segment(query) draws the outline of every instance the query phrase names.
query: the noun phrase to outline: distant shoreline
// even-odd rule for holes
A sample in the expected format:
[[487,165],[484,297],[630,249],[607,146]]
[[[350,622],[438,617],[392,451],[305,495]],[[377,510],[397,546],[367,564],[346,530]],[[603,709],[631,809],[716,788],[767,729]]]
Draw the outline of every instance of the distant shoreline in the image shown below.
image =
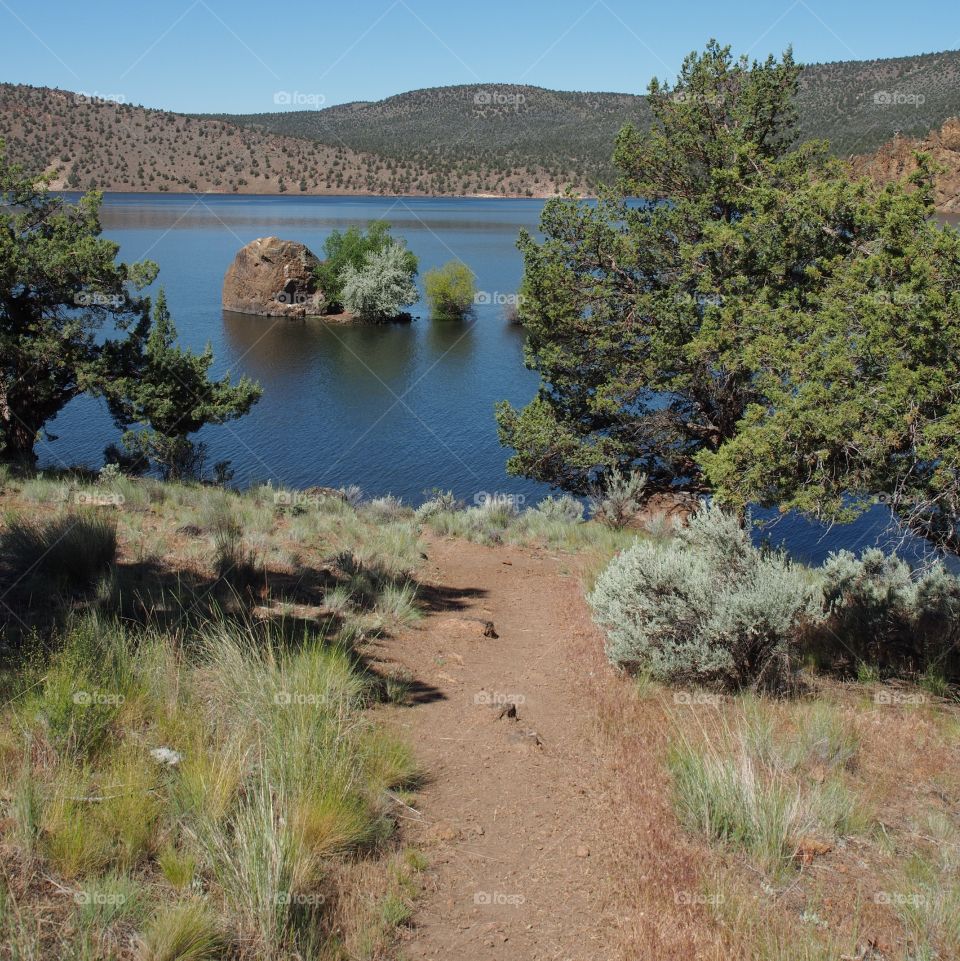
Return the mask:
[[[282,192],[252,192],[173,190],[164,191],[114,190],[103,188],[67,188],[53,186],[51,191],[65,195],[81,195],[97,191],[106,196],[136,196],[159,197],[167,196],[184,197],[243,197],[311,199],[352,199],[377,198],[403,200],[416,199],[505,200],[543,201],[565,196],[557,193],[544,193],[531,196],[524,194],[431,194],[423,193],[393,194],[370,192],[338,193]],[[597,199],[595,194],[578,194],[576,199],[587,200]]]

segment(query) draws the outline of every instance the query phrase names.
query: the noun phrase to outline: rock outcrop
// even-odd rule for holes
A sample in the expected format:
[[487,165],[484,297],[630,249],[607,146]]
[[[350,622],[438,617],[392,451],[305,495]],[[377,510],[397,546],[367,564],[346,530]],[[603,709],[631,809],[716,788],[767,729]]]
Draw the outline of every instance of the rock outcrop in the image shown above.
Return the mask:
[[242,313],[297,318],[322,314],[324,309],[324,295],[316,286],[313,271],[319,260],[304,244],[275,237],[266,237],[252,241],[239,251],[227,271],[223,284],[222,303],[225,309]]
[[939,131],[935,130],[922,140],[898,136],[883,146],[873,155],[854,157],[851,161],[855,173],[868,175],[878,182],[883,183],[904,179],[916,169],[914,157],[915,152],[927,152],[941,169],[936,175],[935,188],[935,199],[938,210],[944,213],[960,213],[960,117],[946,121]]

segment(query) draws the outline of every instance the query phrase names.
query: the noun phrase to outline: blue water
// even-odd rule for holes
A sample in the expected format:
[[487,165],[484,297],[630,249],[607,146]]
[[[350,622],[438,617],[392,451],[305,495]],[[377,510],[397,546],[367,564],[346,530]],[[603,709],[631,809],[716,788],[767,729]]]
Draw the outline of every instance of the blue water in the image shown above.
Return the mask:
[[[247,417],[200,433],[209,448],[209,462],[231,460],[239,486],[268,480],[291,487],[358,485],[370,496],[392,493],[416,504],[432,488],[450,489],[467,503],[485,494],[506,494],[532,504],[550,491],[542,485],[505,475],[506,452],[497,442],[493,405],[504,398],[523,406],[536,392],[537,376],[523,367],[523,331],[508,322],[503,303],[518,290],[523,264],[515,245],[521,227],[536,231],[542,200],[220,196],[118,194],[106,196],[102,214],[105,235],[119,243],[124,261],[155,260],[182,342],[198,350],[210,341],[216,356],[215,375],[245,373],[262,383],[265,396]],[[319,254],[330,231],[385,218],[420,259],[421,273],[454,258],[467,263],[476,274],[478,289],[490,295],[467,322],[432,322],[421,304],[414,308],[415,323],[404,326],[365,327],[230,314],[220,308],[223,275],[238,249],[255,238],[273,235],[302,242]],[[104,447],[119,437],[102,403],[79,397],[48,428],[58,438],[40,443],[41,466],[101,465]],[[881,538],[891,545],[887,512],[879,506],[854,525],[829,529],[792,517],[780,520],[769,534],[801,559],[816,562],[841,545],[857,551]]]

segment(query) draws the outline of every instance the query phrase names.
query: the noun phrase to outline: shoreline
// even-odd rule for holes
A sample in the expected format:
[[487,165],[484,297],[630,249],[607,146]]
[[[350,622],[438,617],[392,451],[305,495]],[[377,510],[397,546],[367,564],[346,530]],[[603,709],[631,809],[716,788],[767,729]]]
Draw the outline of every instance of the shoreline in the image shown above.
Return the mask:
[[[126,190],[115,190],[103,188],[89,188],[67,189],[51,185],[52,192],[66,196],[81,196],[96,190],[106,198],[112,196],[133,196],[156,197],[170,196],[183,197],[240,197],[263,198],[330,199],[360,199],[373,198],[377,199],[474,200],[518,200],[537,202],[563,197],[563,193],[543,193],[532,196],[516,194],[437,194],[421,193],[389,194],[370,192],[342,193],[278,192],[249,192],[184,190],[154,191]],[[577,194],[577,200],[597,200],[596,194]]]

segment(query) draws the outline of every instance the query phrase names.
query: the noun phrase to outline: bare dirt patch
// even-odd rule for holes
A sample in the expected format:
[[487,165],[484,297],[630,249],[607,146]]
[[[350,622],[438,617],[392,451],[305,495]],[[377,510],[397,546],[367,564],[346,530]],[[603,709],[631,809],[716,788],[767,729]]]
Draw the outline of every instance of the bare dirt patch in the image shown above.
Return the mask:
[[[441,585],[449,602],[419,628],[384,643],[379,655],[414,678],[410,707],[393,708],[427,773],[428,782],[404,821],[406,838],[423,847],[430,864],[403,953],[409,960],[458,958],[567,959],[574,961],[630,957],[641,944],[659,957],[700,957],[710,937],[697,906],[683,908],[683,917],[662,918],[662,906],[675,904],[675,890],[696,890],[697,865],[693,849],[684,849],[659,784],[650,781],[659,764],[644,751],[646,771],[638,773],[635,760],[628,765],[631,783],[641,786],[636,798],[617,786],[625,772],[601,727],[600,698],[623,687],[602,661],[601,639],[591,623],[578,574],[567,572],[573,563],[543,551],[487,547],[459,541],[433,540],[423,580]],[[646,817],[637,817],[638,802],[648,805]],[[486,636],[491,622],[498,637]]]

